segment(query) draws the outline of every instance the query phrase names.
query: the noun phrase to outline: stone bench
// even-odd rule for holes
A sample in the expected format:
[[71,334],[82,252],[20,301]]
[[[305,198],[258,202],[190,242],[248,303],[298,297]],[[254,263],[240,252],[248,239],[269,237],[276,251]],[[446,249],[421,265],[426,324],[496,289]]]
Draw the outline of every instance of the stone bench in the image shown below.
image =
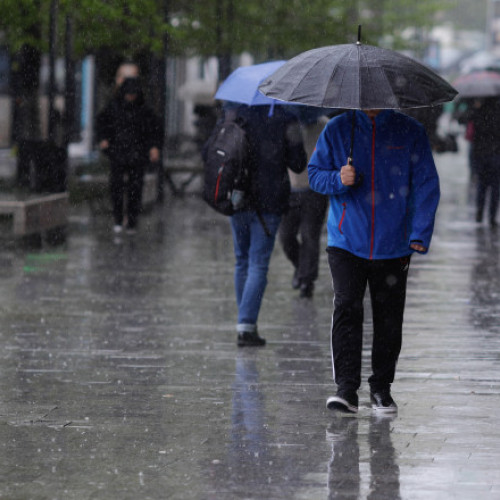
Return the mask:
[[13,221],[12,229],[15,236],[24,236],[36,234],[40,234],[46,231],[62,227],[66,225],[68,216],[68,192],[45,194],[0,194],[0,214],[13,215]]

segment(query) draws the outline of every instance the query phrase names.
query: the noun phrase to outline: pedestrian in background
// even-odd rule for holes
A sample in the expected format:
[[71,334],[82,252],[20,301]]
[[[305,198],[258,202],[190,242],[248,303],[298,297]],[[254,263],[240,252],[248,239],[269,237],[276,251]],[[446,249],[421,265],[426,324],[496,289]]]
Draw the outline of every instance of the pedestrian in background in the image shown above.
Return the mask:
[[[413,252],[426,253],[430,244],[439,197],[439,181],[428,139],[423,126],[412,118],[392,110],[368,110],[347,112],[330,120],[320,137],[308,166],[310,186],[315,190],[330,197],[330,207],[327,225],[328,233],[328,257],[334,289],[334,307],[331,341],[334,380],[337,386],[337,394],[327,399],[327,408],[355,414],[358,410],[358,390],[361,384],[361,370],[365,289],[369,287],[373,317],[372,374],[368,379],[372,408],[385,412],[397,412],[397,406],[391,395],[391,388],[402,343],[402,329],[408,270]],[[353,117],[355,122],[353,158],[348,160],[352,138]]]
[[[279,232],[279,238],[286,257],[290,260],[294,267],[292,287],[300,290],[300,297],[309,298],[313,296],[314,288],[314,283],[318,276],[320,239],[328,205],[328,197],[309,189],[307,169],[298,174],[290,170],[291,191],[288,210],[284,213]],[[327,117],[314,115],[308,119],[306,115],[300,118],[302,132],[307,158],[310,158],[315,147],[319,135],[328,121]]]
[[500,99],[495,97],[473,99],[471,106],[460,116],[460,122],[467,124],[469,130],[474,130],[471,136],[471,146],[470,159],[476,175],[476,222],[482,223],[488,195],[489,193],[488,219],[489,225],[493,228],[497,227],[496,217],[498,212],[500,193]]
[[138,65],[133,62],[122,62],[118,68],[115,75],[115,91],[117,91],[124,82],[126,78],[139,78],[140,74],[140,70]]
[[[139,80],[135,78],[125,78],[123,82],[116,90],[115,95],[101,113],[97,116],[96,127],[96,136],[101,150],[109,157],[110,163],[109,187],[112,204],[114,223],[113,229],[116,234],[122,232],[124,225],[128,233],[135,233],[138,219],[141,209],[143,180],[146,167],[149,162],[154,163],[159,162],[162,143],[161,126],[158,119],[150,108],[145,104],[143,92]],[[125,187],[127,192],[126,211],[124,212]],[[128,178],[125,184],[125,174]]]
[[243,119],[249,142],[251,184],[249,202],[246,206],[231,216],[231,223],[236,261],[234,275],[236,298],[238,308],[237,339],[238,346],[264,346],[267,341],[258,334],[257,322],[267,282],[268,268],[276,237],[283,213],[287,210],[290,192],[290,183],[287,168],[298,173],[305,169],[307,161],[299,124],[297,118],[284,110],[282,106],[275,106],[271,113],[268,105],[252,106],[240,105],[232,109]]

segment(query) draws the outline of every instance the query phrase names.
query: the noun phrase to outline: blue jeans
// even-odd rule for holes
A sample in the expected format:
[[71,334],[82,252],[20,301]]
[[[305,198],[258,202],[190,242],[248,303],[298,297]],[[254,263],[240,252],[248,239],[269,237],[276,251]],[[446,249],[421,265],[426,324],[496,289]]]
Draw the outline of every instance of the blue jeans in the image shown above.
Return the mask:
[[238,312],[238,320],[237,331],[256,331],[257,320],[267,282],[267,276],[270,258],[273,250],[277,231],[282,217],[274,214],[261,214],[271,235],[267,236],[256,213],[252,211],[244,211],[231,215],[231,224],[236,261],[234,279]]

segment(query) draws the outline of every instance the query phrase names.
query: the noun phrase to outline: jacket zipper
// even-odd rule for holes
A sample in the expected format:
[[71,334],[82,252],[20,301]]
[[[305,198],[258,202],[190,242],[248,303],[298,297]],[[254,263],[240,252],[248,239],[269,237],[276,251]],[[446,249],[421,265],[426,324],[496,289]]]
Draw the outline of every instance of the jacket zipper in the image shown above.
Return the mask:
[[375,231],[375,142],[376,128],[375,119],[371,117],[372,125],[372,135],[371,158],[371,228],[370,251],[370,260],[374,259],[373,258],[374,241]]
[[340,221],[338,227],[339,230],[341,234],[343,234],[342,227],[343,222],[346,214],[346,206],[348,205],[344,202],[342,205],[343,209]]

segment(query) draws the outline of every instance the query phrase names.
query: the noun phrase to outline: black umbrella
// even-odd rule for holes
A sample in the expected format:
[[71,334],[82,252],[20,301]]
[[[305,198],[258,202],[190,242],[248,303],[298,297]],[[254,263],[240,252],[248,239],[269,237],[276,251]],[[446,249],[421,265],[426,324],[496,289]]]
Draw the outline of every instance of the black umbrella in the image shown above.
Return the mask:
[[322,107],[352,109],[401,109],[436,105],[453,99],[458,93],[449,83],[426,66],[411,58],[391,50],[358,43],[329,46],[306,51],[291,59],[262,82],[258,89],[265,95],[280,100]]
[[[329,46],[306,51],[291,59],[262,82],[258,89],[265,95],[280,100],[322,107],[350,109],[401,109],[436,105],[452,100],[458,92],[446,81],[429,68],[413,59],[394,51],[368,45],[361,44],[361,25],[358,30],[358,43]],[[355,112],[353,113],[352,140],[354,135]],[[351,158],[353,139],[351,142]]]

